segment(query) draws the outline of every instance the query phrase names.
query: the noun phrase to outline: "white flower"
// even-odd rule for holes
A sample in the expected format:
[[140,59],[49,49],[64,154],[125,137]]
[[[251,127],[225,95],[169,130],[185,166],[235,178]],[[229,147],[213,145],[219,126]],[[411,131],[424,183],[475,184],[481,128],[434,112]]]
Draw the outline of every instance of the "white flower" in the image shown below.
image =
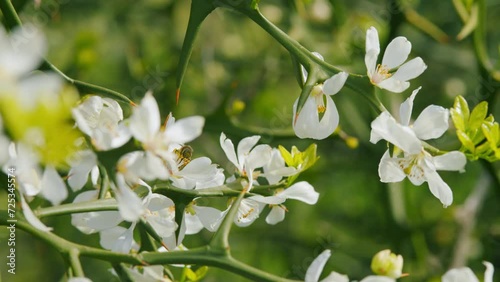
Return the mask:
[[17,178],[17,182],[22,193],[28,196],[35,196],[39,194],[52,203],[52,205],[59,205],[68,196],[68,192],[64,182],[53,166],[47,165],[43,171],[38,164],[39,160],[38,155],[29,147],[21,143],[15,144],[13,142],[9,149],[9,159],[2,169],[6,172],[10,168],[15,168],[15,174]]
[[33,212],[22,194],[20,194],[22,211],[25,218],[32,226],[42,231],[47,232],[51,231],[53,229],[49,227],[48,227],[39,220]]
[[168,179],[170,173],[164,160],[150,151],[135,151],[123,155],[119,160],[117,164],[117,171],[124,175],[126,180],[131,183],[138,183],[143,180],[150,181],[157,179],[164,180]]
[[68,174],[68,183],[73,191],[77,191],[81,189],[87,182],[89,174],[93,175],[92,176],[92,183],[95,185],[97,182],[99,170],[97,164],[97,157],[93,151],[89,150],[84,150],[76,153],[70,161],[71,168]]
[[98,150],[104,151],[119,147],[123,145],[130,139],[131,135],[129,130],[123,123],[123,112],[120,106],[115,100],[108,98],[102,98],[98,96],[92,95],[90,97],[86,97],[81,104],[72,109],[72,113],[78,127],[81,131],[89,136],[94,147]]
[[[195,116],[177,120],[170,114],[167,118],[166,122],[162,127],[158,105],[151,92],[148,92],[142,100],[139,106],[134,108],[133,113],[128,122],[130,130],[134,138],[141,143],[146,153],[134,156],[133,160],[128,165],[135,163],[132,167],[130,172],[122,171],[126,175],[135,175],[146,180],[152,180],[157,178],[163,180],[167,179],[171,172],[177,165],[175,159],[174,149],[197,138],[201,134],[205,119],[200,116]],[[140,169],[146,165],[148,169]],[[126,168],[127,166],[121,167]]]
[[463,171],[466,163],[466,157],[460,152],[454,151],[438,156],[431,156],[424,148],[421,140],[435,139],[443,135],[448,128],[448,123],[449,111],[439,106],[431,105],[424,109],[410,127],[409,123],[413,106],[413,101],[420,88],[417,88],[412,94],[400,107],[400,115],[401,123],[399,123],[387,112],[381,113],[371,124],[372,129],[371,133],[370,142],[375,143],[382,139],[384,139],[393,144],[403,151],[403,156],[399,157],[395,154],[391,157],[388,149],[384,154],[379,165],[379,175],[382,182],[397,182],[402,181],[406,176],[414,185],[419,186],[424,182],[428,183],[431,193],[441,201],[444,206],[449,206],[453,202],[453,197],[451,189],[442,179],[436,170]]
[[[43,35],[38,29],[31,25],[25,25],[22,27],[18,27],[12,30],[10,34],[7,34],[3,27],[0,27],[0,81],[18,78],[27,73],[33,70],[40,64],[42,59],[46,52],[46,48],[47,44]],[[0,86],[1,91],[2,86]]]
[[[474,274],[471,269],[467,267],[457,268],[448,270],[442,277],[442,282],[479,282],[479,280]],[[493,282],[493,277],[494,269],[493,265],[489,262],[484,261],[483,264],[487,267],[484,276],[484,282]]]
[[219,227],[222,221],[228,210],[223,211],[210,207],[201,206],[195,205],[190,205],[186,210],[183,224],[187,225],[186,226],[186,235],[194,234],[198,233],[204,228],[211,232],[215,232]]
[[138,218],[145,213],[145,209],[141,200],[136,193],[131,190],[131,189],[126,183],[124,176],[119,173],[116,176],[116,188],[114,189],[116,201],[117,201],[120,214],[125,221],[135,222],[140,219]]
[[146,266],[140,267],[143,270],[140,272],[137,266],[131,269],[128,268],[124,268],[128,275],[133,281],[150,282],[171,282],[171,280],[164,276],[164,267],[160,265],[153,265],[151,266]]
[[[76,213],[71,213],[71,224],[83,233],[90,234],[102,231],[117,226],[123,220],[118,211],[97,211],[99,212]],[[81,193],[74,198],[73,203],[79,203],[93,200],[97,200],[98,196],[98,190],[89,190]]]
[[287,167],[283,158],[279,150],[273,147],[271,155],[271,158],[269,162],[263,166],[263,173],[261,176],[265,177],[270,185],[277,184],[284,177],[294,175],[300,171],[293,167]]
[[[297,112],[298,98],[295,102],[293,108],[293,119],[294,117],[293,128],[296,135],[300,138],[324,139],[333,133],[339,124],[339,115],[335,104],[331,97],[340,91],[348,77],[348,73],[344,72],[341,72],[328,79],[322,84],[315,85],[297,117],[296,116]],[[302,72],[304,76],[304,82],[307,78],[307,73],[302,66]],[[314,53],[318,57],[322,59],[321,55]]]
[[307,204],[312,205],[316,204],[319,197],[319,193],[314,190],[314,187],[307,182],[303,181],[296,183],[286,189],[278,191],[274,196],[264,196],[258,195],[247,198],[248,200],[252,200],[261,203],[268,204],[271,206],[271,210],[266,218],[266,222],[273,225],[278,223],[284,220],[287,209],[282,205],[287,199],[293,199],[301,201]]
[[242,227],[246,227],[252,224],[259,216],[266,204],[247,198],[241,201],[237,214],[234,219],[234,223],[238,226]]
[[220,144],[229,161],[235,165],[239,174],[248,178],[249,184],[247,190],[249,191],[253,185],[254,175],[254,170],[262,167],[270,161],[272,149],[269,145],[264,145],[264,144],[255,146],[261,137],[257,135],[244,138],[239,142],[236,152],[232,141],[223,133],[221,133],[220,140]]
[[110,250],[114,252],[125,253],[129,253],[132,249],[136,251],[139,249],[139,245],[135,241],[133,237],[133,231],[137,223],[132,223],[129,228],[125,228],[121,226],[117,226],[107,229],[100,231],[100,245],[104,248]]
[[202,157],[191,160],[180,171],[177,166],[173,166],[172,170],[173,170],[169,178],[176,187],[184,189],[200,189],[219,186],[223,184],[225,179],[224,175],[221,169],[218,169],[216,164],[212,164],[211,160],[206,157]]
[[[377,61],[380,51],[380,47],[378,33],[374,27],[370,27],[366,34],[366,47],[365,64],[367,68],[367,74],[370,79],[371,83],[381,88],[392,92],[399,93],[407,89],[410,85],[408,80],[418,77],[427,67],[420,57],[415,58],[405,63],[411,50],[411,43],[404,37],[397,37],[390,42],[387,47],[383,56],[382,63],[377,65]],[[392,73],[390,72],[396,68],[398,68],[396,72]]]
[[175,221],[175,206],[173,201],[167,197],[163,195],[153,193],[149,195],[145,198],[145,205],[146,211],[142,217],[147,221],[160,237],[168,237],[172,236],[177,228],[177,225]]

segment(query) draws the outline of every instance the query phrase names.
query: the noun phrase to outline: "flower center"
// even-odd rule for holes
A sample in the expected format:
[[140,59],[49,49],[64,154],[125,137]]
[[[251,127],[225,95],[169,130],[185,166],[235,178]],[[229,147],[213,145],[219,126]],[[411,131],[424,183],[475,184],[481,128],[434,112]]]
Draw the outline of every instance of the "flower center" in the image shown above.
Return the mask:
[[317,109],[318,113],[322,114],[323,113],[326,111],[326,107],[324,101],[324,94],[322,88],[322,84],[321,84],[313,87],[313,88],[310,95],[314,98],[317,106]]
[[393,74],[389,73],[389,69],[384,65],[378,64],[375,73],[371,79],[372,84],[377,84],[386,79],[392,76],[392,75]]

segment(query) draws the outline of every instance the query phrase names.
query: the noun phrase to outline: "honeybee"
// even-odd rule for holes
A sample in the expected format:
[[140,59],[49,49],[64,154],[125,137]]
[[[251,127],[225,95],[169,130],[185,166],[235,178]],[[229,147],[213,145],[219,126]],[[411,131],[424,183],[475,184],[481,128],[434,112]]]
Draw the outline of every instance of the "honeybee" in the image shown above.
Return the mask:
[[193,151],[192,147],[188,145],[184,145],[178,149],[174,149],[174,152],[177,156],[177,162],[179,170],[181,170],[190,162],[192,157]]

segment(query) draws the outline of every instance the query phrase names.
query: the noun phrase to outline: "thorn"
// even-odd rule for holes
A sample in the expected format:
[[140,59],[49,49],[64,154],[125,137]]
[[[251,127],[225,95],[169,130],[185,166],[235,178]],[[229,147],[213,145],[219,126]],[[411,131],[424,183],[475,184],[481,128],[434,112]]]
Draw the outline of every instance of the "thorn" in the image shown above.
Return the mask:
[[132,101],[130,101],[130,105],[134,107],[135,107],[138,105]]
[[169,249],[163,241],[161,241],[161,245],[168,251],[171,251]]
[[176,93],[176,105],[177,107],[180,97],[180,88],[177,88]]

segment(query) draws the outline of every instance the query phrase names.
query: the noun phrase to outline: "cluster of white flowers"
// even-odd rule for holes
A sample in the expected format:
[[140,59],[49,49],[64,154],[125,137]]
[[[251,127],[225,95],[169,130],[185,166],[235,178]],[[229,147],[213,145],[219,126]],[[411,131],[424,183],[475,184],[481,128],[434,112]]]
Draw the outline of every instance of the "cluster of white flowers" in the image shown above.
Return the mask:
[[[433,156],[426,149],[426,143],[422,141],[441,137],[448,128],[449,110],[439,106],[433,105],[428,106],[410,126],[410,122],[414,98],[421,88],[419,86],[401,106],[399,112],[400,122],[396,121],[389,112],[383,111],[371,124],[372,129],[370,142],[375,143],[383,139],[397,147],[394,152],[387,150],[380,161],[379,174],[381,182],[399,182],[407,177],[415,186],[427,182],[433,195],[439,199],[445,207],[452,203],[453,197],[451,189],[435,171],[439,170],[458,171],[463,172],[466,161],[465,154],[455,151]],[[366,48],[365,63],[367,70],[367,75],[373,85],[392,92],[399,93],[408,89],[410,85],[409,80],[417,77],[424,72],[427,67],[420,57],[415,58],[407,62],[411,49],[411,43],[404,37],[397,37],[388,44],[381,63],[377,65],[377,61],[380,50],[380,44],[377,30],[373,26],[366,32]],[[324,83],[315,85],[293,125],[296,135],[301,138],[323,139],[331,135],[337,127],[339,122],[339,115],[335,104],[329,95],[339,93],[349,75],[343,71],[327,79]],[[305,81],[308,75],[306,70],[302,66],[302,73]],[[295,118],[298,100],[293,105]],[[318,58],[323,59],[321,55],[314,53]]]

